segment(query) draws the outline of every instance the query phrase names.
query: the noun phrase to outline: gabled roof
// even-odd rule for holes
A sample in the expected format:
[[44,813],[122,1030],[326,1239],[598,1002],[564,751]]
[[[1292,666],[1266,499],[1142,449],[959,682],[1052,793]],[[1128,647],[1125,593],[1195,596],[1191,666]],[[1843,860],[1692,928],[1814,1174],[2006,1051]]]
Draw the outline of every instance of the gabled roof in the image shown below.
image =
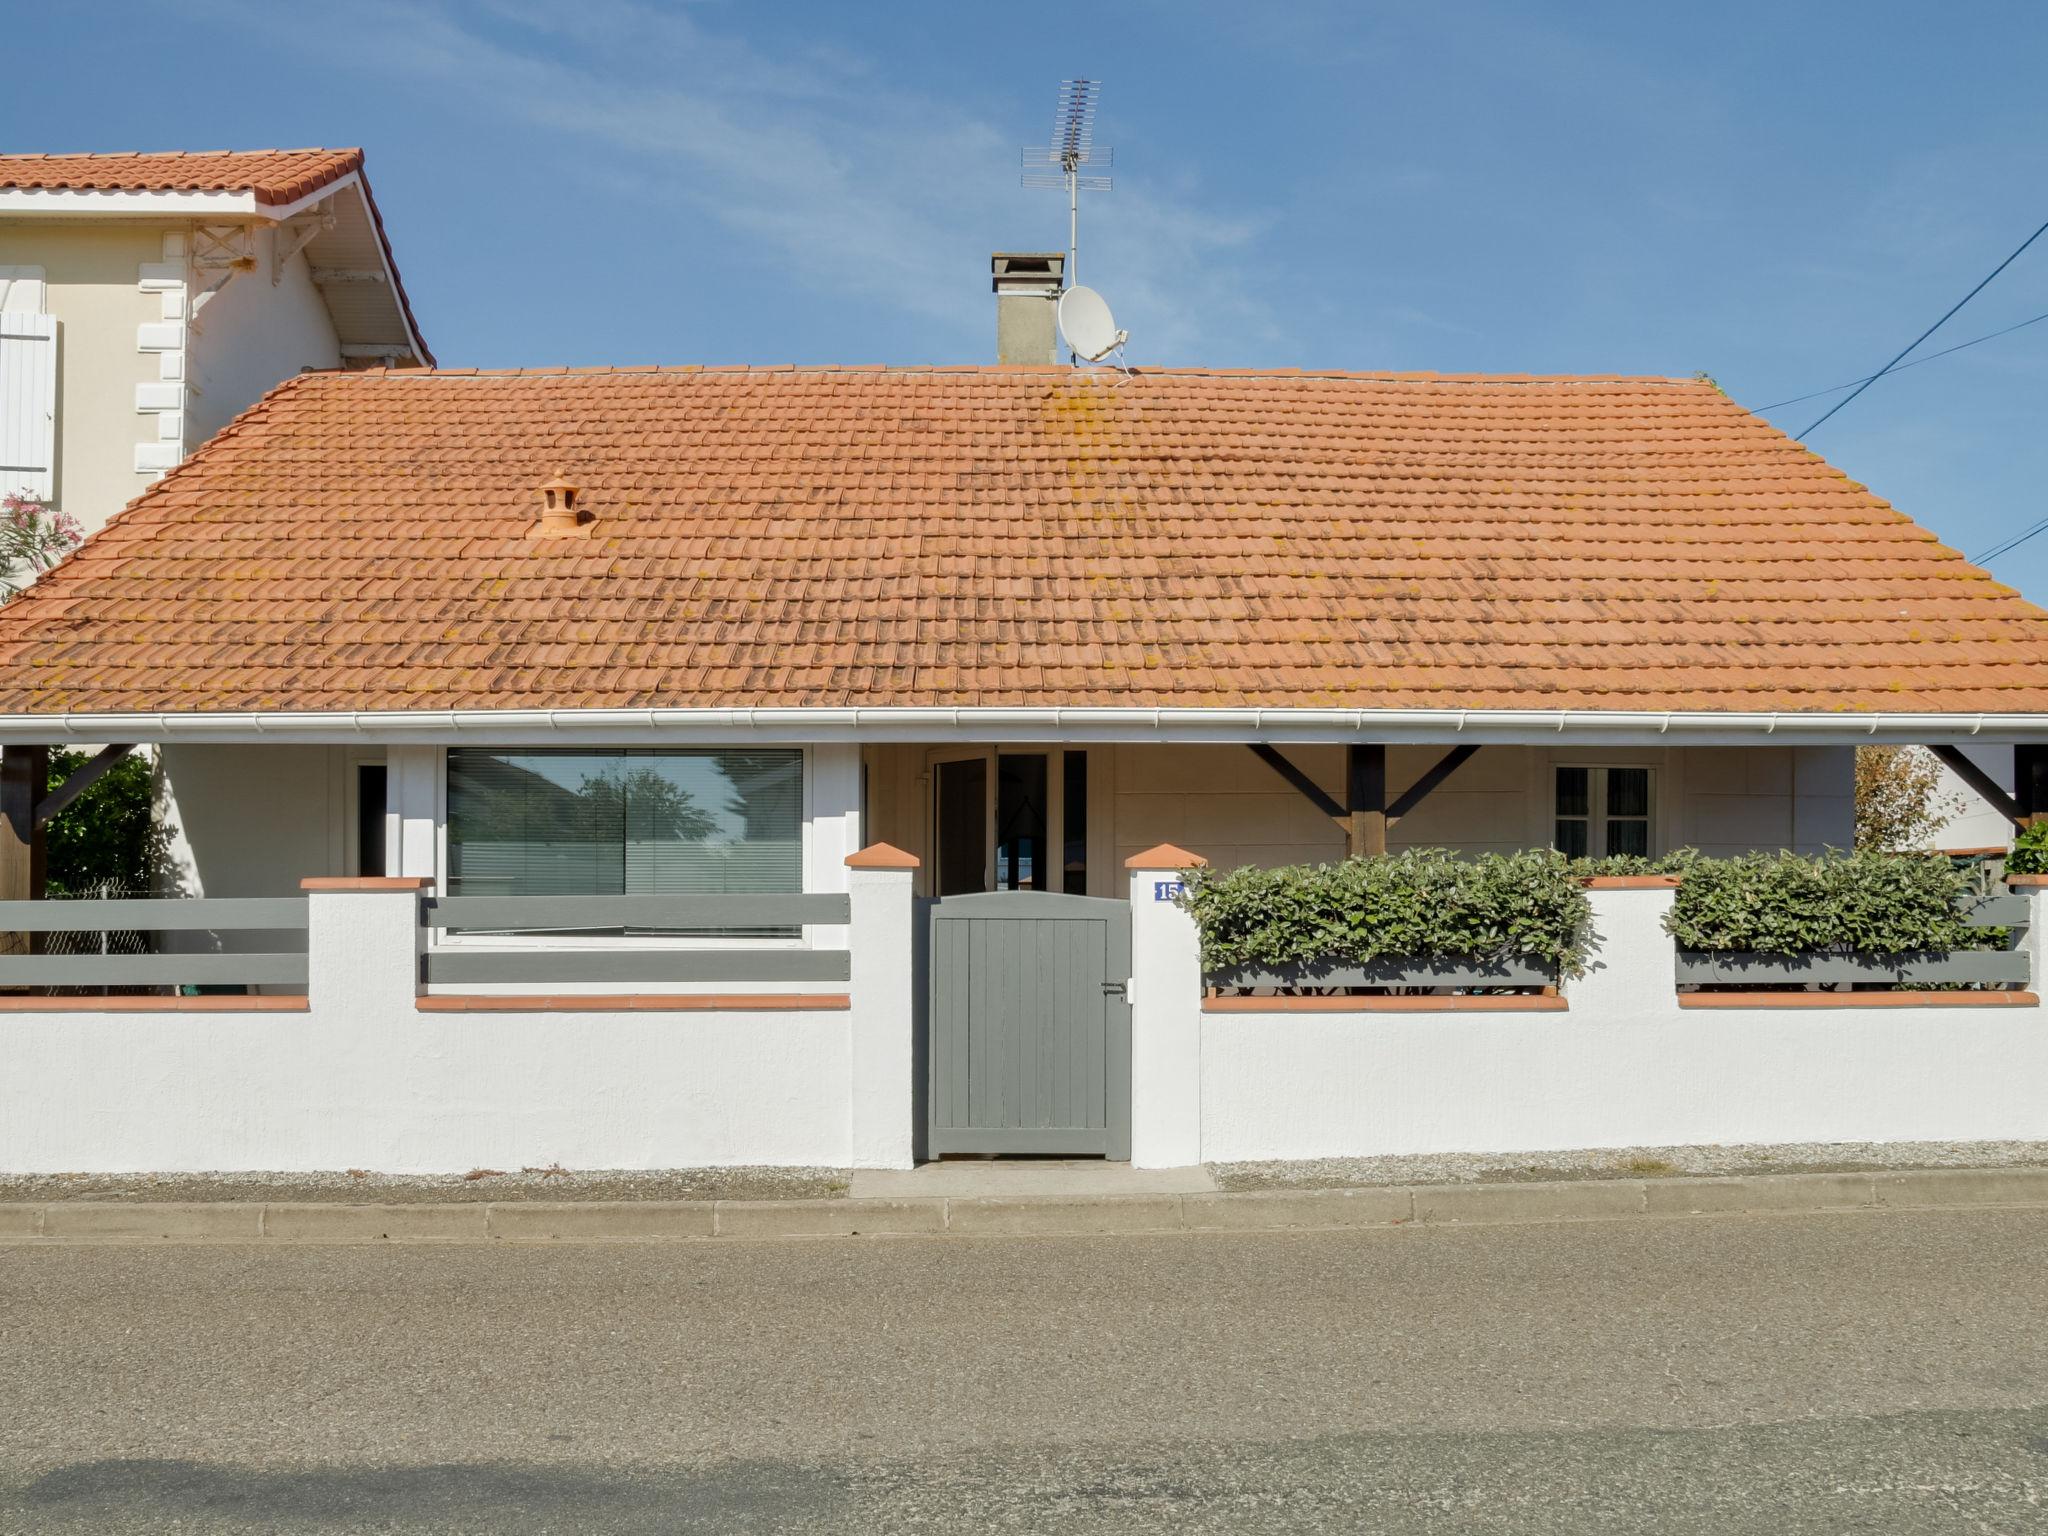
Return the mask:
[[363,153],[359,148],[331,149],[310,148],[293,150],[132,152],[48,154],[0,154],[0,189],[59,191],[249,191],[260,204],[289,204],[363,166]]
[[[990,369],[380,372],[302,376],[280,386],[0,615],[0,714],[903,705],[2048,713],[2048,616],[1708,384],[1677,379]],[[540,486],[560,472],[582,487],[588,537],[533,540]]]
[[188,218],[205,222],[280,222],[326,199],[333,225],[317,232],[305,251],[310,263],[340,269],[382,271],[389,283],[357,284],[324,295],[344,347],[385,352],[431,366],[435,360],[422,339],[364,168],[364,152],[360,148],[55,154],[0,154],[0,215],[71,218]]

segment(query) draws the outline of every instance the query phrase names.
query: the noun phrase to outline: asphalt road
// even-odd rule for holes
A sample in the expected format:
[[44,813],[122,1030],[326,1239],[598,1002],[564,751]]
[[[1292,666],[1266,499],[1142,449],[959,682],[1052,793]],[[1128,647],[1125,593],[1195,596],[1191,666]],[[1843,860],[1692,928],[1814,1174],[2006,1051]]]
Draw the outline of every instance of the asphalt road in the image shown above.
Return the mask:
[[1344,1233],[1035,1239],[934,1238],[630,1247],[0,1248],[0,1531],[1291,1532],[1997,1532],[2048,1531],[2048,1211],[1892,1212]]

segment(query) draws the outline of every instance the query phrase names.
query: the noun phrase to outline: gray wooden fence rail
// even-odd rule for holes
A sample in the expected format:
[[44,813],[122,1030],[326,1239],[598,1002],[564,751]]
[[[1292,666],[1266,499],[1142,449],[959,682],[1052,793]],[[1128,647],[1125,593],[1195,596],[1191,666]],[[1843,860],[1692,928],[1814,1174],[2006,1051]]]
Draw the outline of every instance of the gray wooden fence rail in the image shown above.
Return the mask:
[[2023,944],[2030,916],[2030,898],[2019,895],[1994,895],[1971,899],[1963,908],[1964,920],[1973,927],[2009,929],[2008,948],[1898,954],[1832,953],[1788,956],[1747,952],[1680,950],[1676,959],[1679,984],[1741,983],[1795,986],[1807,983],[1967,983],[2025,987],[2031,981],[2031,958]]
[[162,898],[0,901],[0,933],[193,933],[261,932],[299,935],[292,947],[260,952],[185,952],[89,955],[30,954],[0,957],[0,986],[37,988],[85,986],[160,987],[245,984],[306,985],[308,969],[303,936],[308,923],[306,898]]
[[[427,898],[421,902],[421,922],[429,930],[458,930],[477,947],[446,944],[428,949],[423,970],[429,984],[545,984],[601,982],[655,985],[684,983],[847,982],[851,975],[849,951],[760,944],[730,948],[732,931],[788,930],[808,925],[844,925],[851,920],[851,899],[843,893],[707,895],[496,896]],[[620,943],[547,949],[486,947],[495,939],[517,941],[533,935],[573,935],[620,929],[633,948]],[[680,932],[706,936],[714,942],[684,945],[668,942],[662,935]]]
[[1555,969],[1539,962],[1517,959],[1487,960],[1448,958],[1397,958],[1350,966],[1296,964],[1277,968],[1246,966],[1208,972],[1207,984],[1221,988],[1426,987],[1541,987],[1556,984]]

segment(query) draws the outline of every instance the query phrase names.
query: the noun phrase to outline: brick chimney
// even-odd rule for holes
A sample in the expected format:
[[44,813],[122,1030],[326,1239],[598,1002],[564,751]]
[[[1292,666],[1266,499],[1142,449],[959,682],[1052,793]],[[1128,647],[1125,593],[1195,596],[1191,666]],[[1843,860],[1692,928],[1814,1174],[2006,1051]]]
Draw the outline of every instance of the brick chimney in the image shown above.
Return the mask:
[[996,253],[991,256],[992,287],[997,296],[997,362],[1005,364],[1050,364],[1060,361],[1055,311],[1063,283],[1065,253]]

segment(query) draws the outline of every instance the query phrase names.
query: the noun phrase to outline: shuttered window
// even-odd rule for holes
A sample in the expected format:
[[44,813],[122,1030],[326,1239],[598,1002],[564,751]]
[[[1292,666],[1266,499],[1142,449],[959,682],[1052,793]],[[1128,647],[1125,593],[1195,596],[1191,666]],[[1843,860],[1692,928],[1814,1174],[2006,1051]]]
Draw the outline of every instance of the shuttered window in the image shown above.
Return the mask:
[[462,748],[448,751],[448,887],[450,895],[687,894],[802,891],[802,753],[797,750],[629,750],[601,751]]
[[57,324],[55,317],[17,310],[0,310],[0,494],[24,492],[42,501],[54,498]]

